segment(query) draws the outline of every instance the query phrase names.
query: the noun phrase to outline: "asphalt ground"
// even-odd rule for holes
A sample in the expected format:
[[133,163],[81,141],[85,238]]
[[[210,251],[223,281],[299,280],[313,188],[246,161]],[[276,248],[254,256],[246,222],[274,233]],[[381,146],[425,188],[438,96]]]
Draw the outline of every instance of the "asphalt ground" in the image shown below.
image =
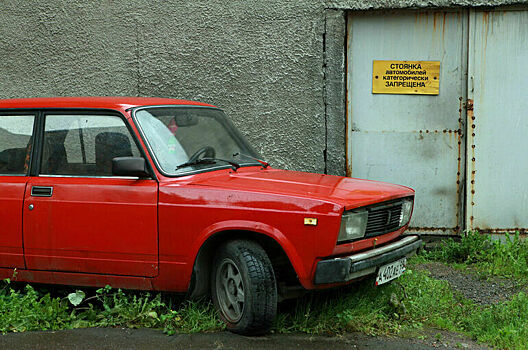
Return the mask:
[[415,340],[402,338],[372,337],[361,334],[349,334],[345,336],[274,335],[270,335],[262,337],[245,337],[226,332],[213,333],[185,334],[168,336],[157,330],[145,329],[92,328],[74,330],[10,333],[0,336],[0,349],[29,349],[33,350],[48,349],[143,349],[197,349],[272,350],[292,349],[313,350],[329,349],[333,350],[352,349],[391,349],[398,350],[409,349],[416,350],[441,348],[446,349],[474,348],[475,344],[467,344],[458,342],[449,344],[433,342],[429,344],[419,343]]

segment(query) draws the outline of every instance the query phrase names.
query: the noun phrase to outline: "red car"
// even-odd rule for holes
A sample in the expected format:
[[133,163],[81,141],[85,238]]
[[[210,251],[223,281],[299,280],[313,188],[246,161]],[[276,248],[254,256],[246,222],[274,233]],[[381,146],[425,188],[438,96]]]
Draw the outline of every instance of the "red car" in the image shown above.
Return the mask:
[[303,291],[344,285],[367,275],[377,274],[376,284],[384,283],[401,275],[405,268],[406,258],[420,247],[422,242],[417,235],[402,235],[408,225],[413,207],[414,190],[397,185],[342,177],[273,169],[256,153],[219,109],[208,104],[172,99],[113,97],[85,98],[0,99],[0,278],[12,277],[16,268],[18,281],[90,286],[105,286],[135,289],[186,292],[195,297],[210,293],[221,317],[232,331],[245,334],[259,334],[268,330],[274,318],[278,301]]

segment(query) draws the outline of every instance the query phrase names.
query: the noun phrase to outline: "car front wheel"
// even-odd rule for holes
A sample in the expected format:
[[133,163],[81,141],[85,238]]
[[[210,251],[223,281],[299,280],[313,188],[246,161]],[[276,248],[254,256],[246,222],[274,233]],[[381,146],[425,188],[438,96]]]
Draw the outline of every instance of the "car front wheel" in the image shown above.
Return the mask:
[[236,333],[248,335],[256,335],[268,332],[275,317],[277,306],[277,292],[275,276],[272,265],[266,253],[261,246],[254,242],[242,240],[229,241],[220,247],[215,256],[213,265],[211,286],[213,303],[217,309],[221,319],[226,323],[228,330]]

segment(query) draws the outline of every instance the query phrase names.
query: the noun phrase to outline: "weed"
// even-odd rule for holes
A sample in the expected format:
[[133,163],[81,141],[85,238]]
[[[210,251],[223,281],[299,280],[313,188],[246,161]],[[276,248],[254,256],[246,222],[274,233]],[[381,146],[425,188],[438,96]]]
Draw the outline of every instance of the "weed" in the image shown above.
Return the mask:
[[421,329],[425,326],[434,326],[443,329],[454,330],[460,326],[462,315],[466,312],[470,301],[460,301],[449,288],[447,282],[430,278],[426,272],[408,270],[398,283],[375,287],[370,283],[363,283],[331,292],[312,294],[282,307],[275,326],[277,332],[337,333],[351,331],[357,331],[372,335],[383,334],[399,334],[402,330],[409,331]]
[[528,296],[522,292],[514,296],[512,300],[498,305],[493,305],[474,313],[467,318],[465,328],[469,330],[474,337],[481,341],[500,348],[519,349],[528,349],[528,344],[526,340],[528,337],[528,325],[526,321],[528,318]]
[[68,302],[59,298],[51,298],[48,294],[42,295],[30,285],[26,285],[21,292],[11,287],[9,281],[5,281],[5,286],[0,292],[0,324],[0,331],[4,333],[7,332],[19,332],[31,330],[54,330],[66,328],[70,328],[72,317]]
[[448,239],[439,247],[428,252],[424,252],[421,257],[427,260],[431,260],[449,263],[455,263],[460,266],[464,267],[473,266],[483,277],[500,276],[516,279],[520,283],[528,283],[528,241],[520,238],[519,234],[510,235],[506,234],[503,241],[499,240],[493,240],[490,235],[484,235],[477,232],[469,232],[462,237],[460,242],[457,242],[452,239]]
[[[299,332],[313,334],[332,334],[350,332],[360,332],[372,335],[419,335],[426,328],[462,332],[480,341],[502,348],[527,348],[528,326],[525,322],[528,318],[528,296],[523,293],[517,294],[512,300],[491,306],[479,306],[454,292],[447,282],[431,278],[428,272],[411,269],[414,263],[433,260],[447,262],[462,268],[470,267],[486,276],[502,275],[520,281],[528,282],[528,242],[520,239],[519,235],[507,236],[504,243],[495,242],[488,236],[469,233],[458,242],[449,239],[439,248],[422,254],[411,260],[409,269],[401,278],[386,285],[374,287],[372,279],[334,290],[309,294],[302,298],[281,303],[273,330],[277,333]],[[14,285],[8,278],[0,289],[0,332],[20,332],[30,330],[51,330],[90,327],[145,327],[163,329],[167,334],[215,331],[225,329],[209,301],[187,301],[166,295],[112,289],[108,286],[96,290],[48,289],[44,286]],[[437,341],[441,339],[441,332],[434,337]]]
[[[435,329],[460,332],[480,341],[502,348],[527,349],[528,325],[524,323],[528,316],[528,296],[522,293],[515,296],[511,301],[484,307],[476,304],[453,291],[447,282],[431,278],[428,272],[410,269],[396,282],[374,288],[370,281],[346,288],[342,288],[334,291],[311,294],[298,300],[282,305],[275,326],[275,332],[283,333],[298,332],[317,334],[331,334],[349,332],[360,332],[371,335],[377,335],[424,336],[421,332],[427,329]],[[439,342],[442,333],[438,333],[434,338]]]
[[491,241],[489,236],[479,234],[478,232],[469,232],[461,238],[460,243],[450,238],[443,242],[440,247],[429,252],[424,252],[424,256],[432,260],[442,261],[448,263],[473,263],[481,261],[486,258],[486,255],[491,245]]
[[52,297],[50,293],[44,293],[28,284],[21,290],[16,289],[9,280],[5,280],[4,288],[0,290],[0,311],[0,332],[19,332],[31,330],[52,330],[91,327],[113,327],[117,326],[133,328],[145,327],[162,329],[168,334],[179,332],[193,333],[203,331],[222,330],[223,326],[214,313],[214,309],[209,302],[186,302],[179,304],[177,310],[173,310],[163,301],[160,293],[154,296],[146,292],[125,292],[119,289],[114,290],[108,286],[97,290],[94,295],[87,298],[85,292],[78,290],[63,297]]

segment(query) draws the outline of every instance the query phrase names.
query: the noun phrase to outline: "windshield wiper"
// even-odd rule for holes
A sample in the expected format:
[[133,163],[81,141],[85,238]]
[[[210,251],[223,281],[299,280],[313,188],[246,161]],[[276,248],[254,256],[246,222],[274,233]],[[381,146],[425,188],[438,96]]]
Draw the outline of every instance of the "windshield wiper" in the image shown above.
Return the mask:
[[201,158],[199,159],[194,160],[196,161],[188,162],[184,163],[177,166],[175,170],[178,170],[185,167],[194,165],[205,164],[214,164],[218,161],[221,161],[227,163],[232,167],[235,172],[240,166],[238,163],[228,160],[217,158]]
[[252,156],[251,156],[238,152],[233,154],[233,157],[241,155],[239,156],[241,156],[254,160],[260,163],[261,164],[263,169],[265,169],[271,165],[267,162],[263,160],[261,160]]

